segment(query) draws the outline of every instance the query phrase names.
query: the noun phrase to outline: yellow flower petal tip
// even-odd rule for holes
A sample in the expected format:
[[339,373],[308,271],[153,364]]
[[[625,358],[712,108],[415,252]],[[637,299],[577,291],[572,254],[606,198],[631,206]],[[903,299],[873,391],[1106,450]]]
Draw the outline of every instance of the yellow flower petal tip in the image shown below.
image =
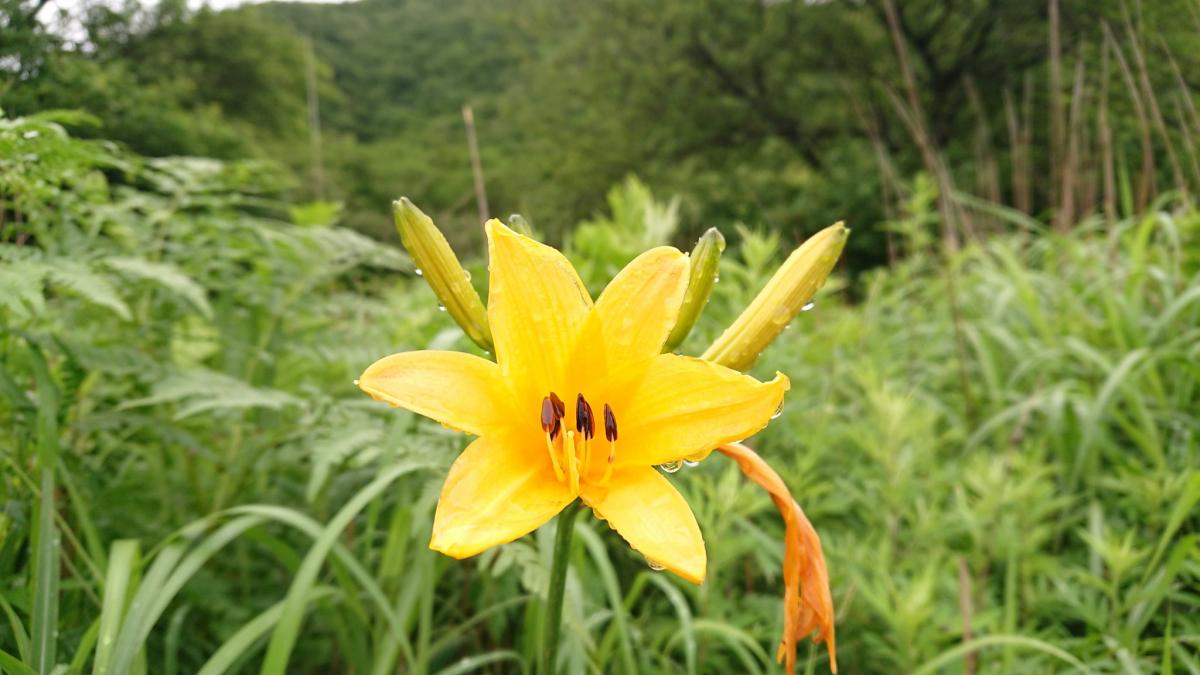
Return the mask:
[[736,370],[748,370],[759,355],[790,323],[798,313],[810,307],[811,299],[827,280],[843,250],[850,231],[841,221],[812,236],[792,253],[745,310],[703,354],[703,358]]
[[525,535],[547,521],[579,497],[648,560],[694,583],[702,583],[707,569],[704,542],[690,506],[655,466],[671,466],[757,432],[775,415],[791,382],[781,373],[767,383],[709,361],[663,353],[663,346],[675,325],[689,285],[691,258],[675,248],[661,247],[645,252],[619,273],[594,303],[571,263],[558,251],[491,219],[484,225],[488,240],[489,295],[486,310],[496,361],[454,352],[420,351],[390,355],[367,368],[357,384],[374,397],[479,437],[453,463],[438,501],[430,547],[455,558],[467,557]]
[[598,518],[606,521],[636,550],[643,555],[652,569],[669,571],[692,583],[701,584],[705,579],[707,560],[705,546],[698,525],[690,508],[682,496],[661,473],[650,467],[636,467],[615,472],[611,486],[585,486],[582,497]]

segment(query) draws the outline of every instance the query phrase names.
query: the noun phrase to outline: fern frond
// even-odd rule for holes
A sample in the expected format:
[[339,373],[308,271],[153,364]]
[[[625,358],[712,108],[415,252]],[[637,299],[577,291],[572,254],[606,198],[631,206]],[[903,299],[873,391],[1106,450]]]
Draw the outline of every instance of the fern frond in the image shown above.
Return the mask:
[[127,321],[131,319],[131,311],[107,277],[97,273],[81,263],[63,260],[56,260],[46,265],[46,277],[52,284],[66,289],[93,304],[110,310],[122,319]]
[[175,266],[167,263],[153,262],[138,258],[124,257],[113,257],[105,260],[104,264],[125,276],[159,285],[184,299],[207,318],[212,318],[213,310],[208,300],[205,288]]

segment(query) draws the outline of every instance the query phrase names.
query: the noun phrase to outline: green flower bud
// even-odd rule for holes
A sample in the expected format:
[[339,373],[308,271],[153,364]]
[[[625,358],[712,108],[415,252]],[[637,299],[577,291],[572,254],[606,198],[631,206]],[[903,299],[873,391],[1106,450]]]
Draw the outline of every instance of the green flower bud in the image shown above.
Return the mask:
[[819,232],[794,251],[746,309],[735,321],[710,347],[701,358],[741,371],[749,369],[762,351],[778,336],[797,314],[805,308],[815,294],[824,285],[843,249],[850,231],[840,222]]
[[725,239],[716,228],[710,228],[698,240],[690,256],[690,274],[688,287],[675,325],[664,346],[664,352],[672,351],[679,346],[691,331],[708,301],[717,278],[720,259],[725,248]]
[[507,223],[508,227],[514,231],[530,238],[535,238],[532,228],[526,219],[519,214],[515,213],[509,216]]
[[493,351],[492,338],[485,308],[469,277],[443,235],[430,218],[406,198],[402,197],[393,203],[394,219],[403,244],[417,267],[417,273],[425,279],[449,314],[475,343],[485,350]]

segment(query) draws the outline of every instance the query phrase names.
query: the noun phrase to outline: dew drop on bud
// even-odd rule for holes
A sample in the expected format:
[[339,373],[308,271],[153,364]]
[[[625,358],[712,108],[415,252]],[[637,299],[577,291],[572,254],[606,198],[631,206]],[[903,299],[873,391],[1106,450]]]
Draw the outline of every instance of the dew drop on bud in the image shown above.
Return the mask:
[[441,312],[446,312],[447,310],[445,306],[443,305],[439,305],[437,309]]
[[659,468],[666,473],[675,473],[680,470],[683,464],[682,459],[665,463],[659,465]]
[[415,274],[418,276],[423,276],[423,270],[419,268],[415,268]]
[[805,312],[812,310],[815,306],[815,302],[810,301],[802,307],[800,311]]

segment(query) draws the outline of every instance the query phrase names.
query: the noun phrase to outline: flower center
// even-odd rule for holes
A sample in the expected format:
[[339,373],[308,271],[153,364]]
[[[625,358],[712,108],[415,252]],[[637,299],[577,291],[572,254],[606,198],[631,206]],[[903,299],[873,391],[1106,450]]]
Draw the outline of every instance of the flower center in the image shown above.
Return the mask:
[[[566,417],[565,403],[552,391],[542,402],[540,420],[555,475],[559,481],[568,481],[573,491],[578,492],[580,480],[586,477],[591,466],[592,441],[596,431],[596,421],[592,406],[582,394],[577,394],[574,429],[566,429],[564,423]],[[610,405],[605,403],[603,418],[605,438],[609,445],[609,451],[603,474],[596,484],[605,485],[611,476],[616,453],[615,446],[618,435],[615,415]]]

